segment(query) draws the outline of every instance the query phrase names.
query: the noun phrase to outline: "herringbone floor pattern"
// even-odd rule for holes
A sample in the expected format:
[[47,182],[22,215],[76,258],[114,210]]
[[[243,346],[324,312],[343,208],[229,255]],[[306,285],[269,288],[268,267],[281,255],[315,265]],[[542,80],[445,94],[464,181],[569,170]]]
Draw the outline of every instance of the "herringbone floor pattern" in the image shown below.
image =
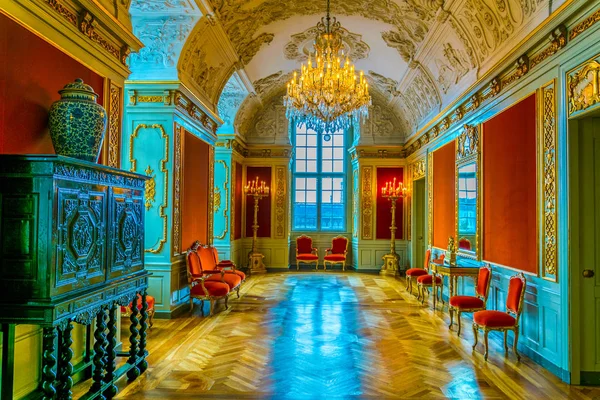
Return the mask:
[[519,364],[511,351],[506,357],[498,340],[492,339],[489,362],[483,362],[482,348],[471,351],[472,335],[468,322],[464,321],[463,337],[459,338],[447,328],[447,311],[420,305],[405,289],[402,281],[365,273],[284,273],[253,277],[245,283],[240,300],[232,298],[226,311],[221,305],[213,318],[201,317],[198,304],[192,314],[171,320],[157,320],[149,333],[149,370],[131,385],[121,381],[119,398],[191,399],[196,398],[241,399],[247,398],[268,399],[364,398],[369,399],[421,398],[430,399],[444,398],[465,399],[483,398],[542,399],[590,399],[600,395],[600,390],[570,387],[525,357]]

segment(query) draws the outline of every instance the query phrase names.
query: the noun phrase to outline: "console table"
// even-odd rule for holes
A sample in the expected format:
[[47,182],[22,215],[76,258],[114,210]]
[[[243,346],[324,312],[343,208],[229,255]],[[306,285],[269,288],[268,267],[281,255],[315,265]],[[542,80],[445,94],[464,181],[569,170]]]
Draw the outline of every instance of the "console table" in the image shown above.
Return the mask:
[[[131,381],[147,368],[146,357],[147,302],[148,273],[144,268],[144,194],[146,177],[128,172],[66,157],[50,155],[33,155],[29,156],[1,155],[0,160],[0,321],[3,331],[2,372],[2,398],[12,398],[14,366],[14,340],[15,324],[34,324],[43,327],[42,381],[39,389],[44,399],[72,397],[71,331],[74,323],[90,326],[95,320],[91,357],[92,386],[84,398],[113,398],[117,392],[115,381],[125,373]],[[117,306],[131,304],[130,349],[124,366],[116,369]],[[142,297],[142,309],[138,311],[136,299],[138,292]]]
[[[459,262],[455,265],[451,265],[446,262],[442,264],[431,262],[430,267],[433,275],[437,274],[441,276],[448,276],[449,280],[449,298],[456,295],[456,290],[458,278],[462,276],[471,277],[476,280],[479,272],[479,267],[463,264]],[[433,278],[433,293],[436,293],[436,280]],[[436,308],[436,296],[433,296],[433,307]]]

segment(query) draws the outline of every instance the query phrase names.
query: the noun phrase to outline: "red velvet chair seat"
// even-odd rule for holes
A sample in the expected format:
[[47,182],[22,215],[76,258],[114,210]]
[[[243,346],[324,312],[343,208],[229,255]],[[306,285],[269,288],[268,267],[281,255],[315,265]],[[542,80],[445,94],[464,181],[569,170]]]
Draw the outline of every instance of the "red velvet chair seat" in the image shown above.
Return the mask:
[[406,275],[412,277],[417,277],[422,276],[427,274],[427,272],[425,269],[419,268],[411,268],[406,271]]
[[[426,285],[429,284],[433,284],[433,275],[424,275],[418,277],[417,280],[418,283]],[[443,282],[442,281],[441,277],[437,276],[436,277],[436,284],[440,284]]]
[[[155,299],[153,296],[147,295],[146,298],[147,303],[148,307],[148,310],[153,310],[154,308],[155,303]],[[142,306],[142,302],[141,295],[137,294],[137,306],[138,310],[141,310]],[[124,313],[128,311],[131,307],[131,302],[127,307],[123,306],[121,306],[121,312]]]
[[515,325],[516,319],[510,315],[504,312],[491,310],[485,310],[474,313],[473,318],[475,323],[481,326],[496,328],[501,327],[511,327]]
[[207,281],[220,282],[223,280],[228,286],[230,290],[236,287],[241,284],[241,277],[236,274],[232,272],[227,272],[223,275],[223,279],[221,280],[221,275],[219,274],[214,274],[207,278],[205,281],[206,283]]
[[239,270],[235,270],[231,272],[235,273],[238,277],[239,276],[242,281],[246,279],[246,277],[245,273]]
[[[227,295],[230,291],[229,286],[225,283],[221,282],[213,281],[207,279],[203,282],[205,287],[208,292],[209,296],[220,297]],[[193,296],[199,296],[201,297],[206,296],[201,283],[199,283],[190,288],[190,294]]]
[[331,261],[343,261],[346,259],[345,255],[341,254],[332,254],[324,256],[324,260]]
[[297,254],[299,255],[295,258],[298,260],[307,261],[311,261],[318,260],[318,255],[310,254]]
[[478,297],[470,296],[454,296],[450,298],[450,305],[459,309],[469,309],[484,308],[484,301]]
[[234,263],[230,260],[220,260],[222,261],[218,261],[218,267],[225,267],[234,265]]

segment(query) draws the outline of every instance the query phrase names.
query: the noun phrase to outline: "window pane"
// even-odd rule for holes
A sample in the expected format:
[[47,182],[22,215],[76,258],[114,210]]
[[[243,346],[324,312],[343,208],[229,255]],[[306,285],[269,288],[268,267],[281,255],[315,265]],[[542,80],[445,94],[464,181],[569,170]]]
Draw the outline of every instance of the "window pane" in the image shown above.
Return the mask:
[[306,148],[298,147],[296,151],[296,159],[298,159],[303,160],[307,158],[307,152]]
[[296,163],[296,172],[306,172],[306,161],[297,160]]
[[306,146],[306,136],[304,135],[297,135],[296,138],[296,145],[299,146]]
[[329,148],[325,148],[322,150],[323,154],[323,160],[331,160],[333,157],[333,149]]
[[315,161],[308,161],[306,165],[306,172],[317,172],[317,162]]
[[317,179],[315,178],[308,178],[306,179],[307,189],[316,190],[317,184],[316,186]]
[[332,161],[323,161],[322,166],[322,172],[333,172],[333,165]]
[[344,170],[344,165],[343,161],[334,161],[333,164],[333,172],[343,172]]
[[296,189],[305,189],[306,187],[306,179],[304,178],[296,178],[295,181],[296,185]]
[[343,160],[344,156],[344,149],[342,148],[335,148],[333,151],[333,156],[334,158],[339,160]]
[[331,190],[333,185],[332,184],[332,179],[328,178],[323,178],[322,183],[322,189],[325,190]]
[[316,135],[311,135],[307,136],[307,145],[309,146],[316,147],[317,145],[317,139]]
[[315,148],[307,148],[306,150],[306,154],[307,154],[306,158],[310,160],[317,160],[317,149]]

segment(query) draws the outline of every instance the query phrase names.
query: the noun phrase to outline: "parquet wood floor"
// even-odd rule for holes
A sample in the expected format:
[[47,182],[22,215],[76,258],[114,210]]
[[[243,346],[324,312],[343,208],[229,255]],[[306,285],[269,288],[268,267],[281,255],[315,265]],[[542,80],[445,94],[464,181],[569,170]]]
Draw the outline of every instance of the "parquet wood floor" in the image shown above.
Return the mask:
[[281,273],[252,277],[243,286],[240,299],[231,298],[228,311],[220,304],[214,317],[201,317],[198,304],[192,314],[171,320],[156,320],[148,335],[149,369],[140,379],[128,385],[124,379],[119,383],[120,399],[183,399],[206,398],[233,399],[295,399],[340,398],[389,399],[403,398],[504,399],[600,399],[600,389],[568,386],[525,356],[519,364],[511,351],[506,357],[500,340],[492,338],[489,362],[484,362],[481,347],[472,352],[472,333],[466,320],[461,339],[447,328],[448,321],[447,310],[433,311],[429,305],[422,306],[405,290],[403,281],[375,275],[327,272],[323,273]]

